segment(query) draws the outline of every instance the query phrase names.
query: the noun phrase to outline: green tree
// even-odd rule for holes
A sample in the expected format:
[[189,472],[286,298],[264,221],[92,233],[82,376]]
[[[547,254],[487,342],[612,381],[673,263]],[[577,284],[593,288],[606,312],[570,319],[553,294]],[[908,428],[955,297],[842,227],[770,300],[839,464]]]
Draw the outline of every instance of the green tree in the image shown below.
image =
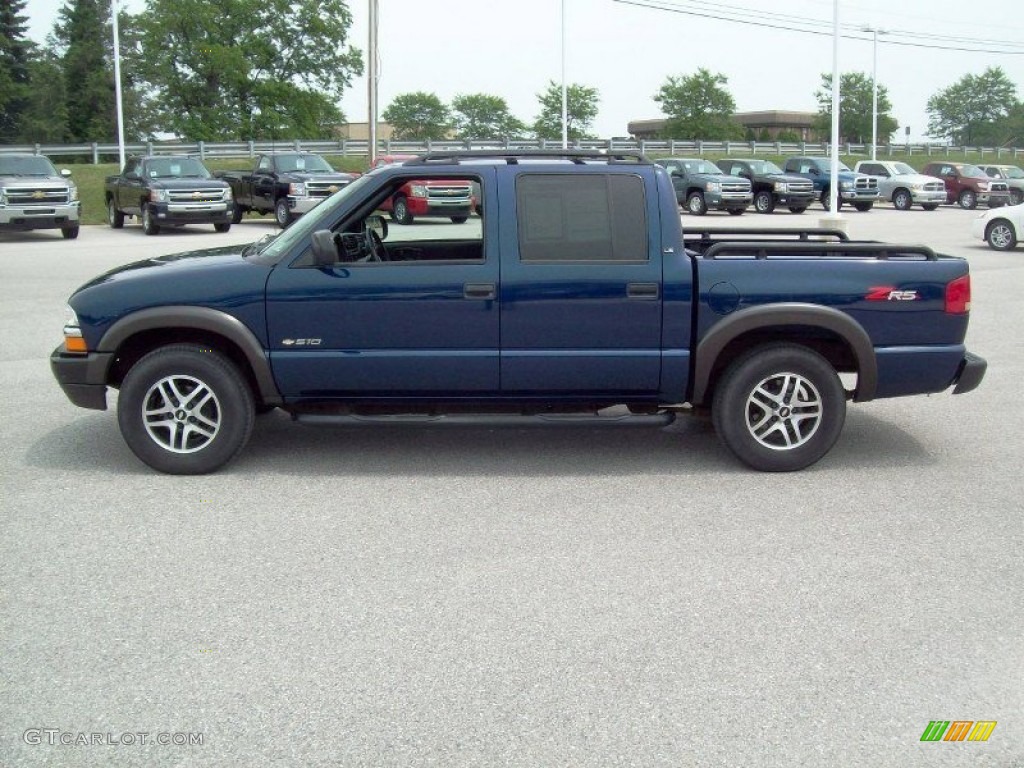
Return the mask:
[[948,139],[954,143],[966,145],[993,143],[998,133],[998,123],[1010,115],[1011,111],[1018,102],[1015,87],[1001,67],[989,67],[980,75],[967,74],[954,84],[932,95],[927,102],[927,110],[929,117],[928,131],[930,136]]
[[[598,113],[599,95],[597,89],[579,84],[568,84],[566,89],[567,101],[567,136],[570,141],[594,138],[590,128]],[[541,111],[534,123],[533,130],[538,138],[560,140],[562,135],[562,89],[560,84],[550,80],[545,90],[538,95]]]
[[801,137],[795,130],[787,129],[779,132],[776,137],[776,141],[787,143],[797,143],[801,141]]
[[26,0],[0,0],[0,141],[12,142],[19,138],[22,115],[30,94],[30,76],[29,67],[34,45],[26,38],[26,18],[23,14]]
[[525,130],[525,125],[511,114],[504,98],[488,94],[477,94],[457,95],[452,102],[452,112],[455,131],[459,139],[499,139],[521,135]]
[[65,91],[65,102],[67,113],[67,139],[72,142],[109,141],[116,136],[115,98],[112,66],[108,59],[108,24],[110,5],[109,0],[68,0],[60,10],[51,39],[51,46],[60,57]]
[[345,0],[192,0],[149,0],[147,11],[139,16],[140,63],[145,84],[159,93],[160,128],[193,140],[217,140],[291,136],[309,138],[328,137],[344,117],[336,105],[354,75],[363,73],[362,53],[346,44],[353,18]]
[[38,53],[29,64],[30,89],[21,117],[19,141],[35,143],[63,143],[67,138],[67,96],[60,59],[47,49]]
[[[840,85],[840,139],[857,143],[870,143],[872,138],[873,84],[872,77],[858,71],[841,74]],[[813,127],[823,135],[831,136],[831,112],[832,73],[822,73],[821,88],[814,94],[819,106],[818,114]],[[886,88],[879,83],[877,102],[877,134],[879,143],[889,143],[892,134],[898,127],[898,123],[890,114],[892,107]]]
[[452,116],[448,107],[434,93],[412,92],[398,95],[382,114],[383,119],[392,126],[395,139],[413,140],[447,139],[452,129]]
[[663,132],[664,138],[687,140],[722,140],[743,139],[745,130],[734,120],[735,101],[726,88],[728,81],[727,76],[712,73],[707,69],[699,68],[695,74],[687,76],[669,76],[653,99],[661,104],[662,112],[669,118]]

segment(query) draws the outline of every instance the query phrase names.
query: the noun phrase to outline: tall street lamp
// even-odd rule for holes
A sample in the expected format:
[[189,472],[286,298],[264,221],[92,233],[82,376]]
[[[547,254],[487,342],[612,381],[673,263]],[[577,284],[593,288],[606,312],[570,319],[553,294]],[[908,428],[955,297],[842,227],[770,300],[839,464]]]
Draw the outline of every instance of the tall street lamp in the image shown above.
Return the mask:
[[120,66],[119,39],[119,13],[118,0],[113,0],[111,4],[113,45],[116,111],[120,168],[124,168],[126,159],[125,153],[123,106]]
[[887,33],[886,30],[882,30],[875,27],[864,27],[861,31],[871,32],[873,41],[873,90],[872,113],[872,138],[871,157],[872,161],[876,160],[878,113],[878,94],[877,71],[878,45],[878,37]]
[[561,7],[561,91],[562,103],[561,107],[562,137],[562,146],[563,150],[568,149],[568,112],[567,95],[566,72],[566,35],[565,12],[565,4],[566,0],[561,0]]

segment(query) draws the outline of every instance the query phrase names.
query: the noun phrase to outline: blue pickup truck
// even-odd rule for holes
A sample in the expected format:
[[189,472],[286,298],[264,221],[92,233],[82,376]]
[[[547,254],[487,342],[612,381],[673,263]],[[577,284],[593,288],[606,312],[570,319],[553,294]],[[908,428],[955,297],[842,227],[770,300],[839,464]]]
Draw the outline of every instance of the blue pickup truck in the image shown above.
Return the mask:
[[[868,212],[879,198],[878,181],[874,177],[852,171],[847,165],[839,161],[838,168],[839,189],[837,191],[837,207],[841,208],[844,203],[851,203],[857,211]],[[787,159],[784,167],[785,173],[799,176],[811,181],[822,206],[827,210],[830,204],[831,172],[831,159],[821,157],[793,157]]]
[[[282,233],[251,244],[151,258],[102,274],[71,295],[63,342],[51,355],[52,370],[69,399],[78,406],[105,410],[107,388],[120,389],[116,408],[123,438],[140,459],[161,472],[188,474],[210,472],[233,458],[245,445],[259,412],[281,407],[300,422],[474,421],[665,425],[682,412],[709,413],[718,435],[740,460],[761,471],[795,471],[823,458],[841,434],[847,401],[974,389],[984,376],[986,362],[964,349],[971,297],[968,263],[921,247],[847,241],[841,232],[749,230],[683,233],[671,178],[641,155],[512,151],[429,154],[361,176]],[[411,179],[461,179],[480,185],[483,215],[457,227],[447,222],[389,229],[378,208]]]

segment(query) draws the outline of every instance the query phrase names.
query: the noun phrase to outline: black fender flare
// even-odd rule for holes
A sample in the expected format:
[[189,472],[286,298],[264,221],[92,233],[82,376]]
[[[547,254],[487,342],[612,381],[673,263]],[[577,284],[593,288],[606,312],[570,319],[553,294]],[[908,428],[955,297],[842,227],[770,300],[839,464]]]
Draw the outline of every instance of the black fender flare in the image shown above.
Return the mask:
[[872,400],[877,389],[878,369],[873,345],[865,329],[847,314],[831,307],[793,302],[747,308],[731,314],[714,326],[696,347],[692,395],[690,402],[700,404],[705,399],[713,370],[718,357],[729,343],[745,333],[768,327],[809,326],[821,328],[835,333],[848,344],[856,360],[858,372],[857,386],[854,401],[861,402]]
[[267,354],[254,334],[237,318],[225,312],[207,307],[187,306],[164,306],[140,310],[117,320],[103,335],[97,347],[98,352],[114,353],[131,336],[144,331],[171,328],[187,328],[210,331],[226,338],[239,348],[250,366],[259,390],[259,397],[267,404],[281,404],[283,400],[274,380]]

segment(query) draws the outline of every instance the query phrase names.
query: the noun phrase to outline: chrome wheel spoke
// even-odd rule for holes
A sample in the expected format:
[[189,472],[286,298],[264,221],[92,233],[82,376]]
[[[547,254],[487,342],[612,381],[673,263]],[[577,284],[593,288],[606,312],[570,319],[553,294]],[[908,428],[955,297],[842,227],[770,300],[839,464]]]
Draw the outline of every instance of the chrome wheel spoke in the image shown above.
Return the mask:
[[823,419],[823,406],[820,395],[812,382],[799,374],[788,372],[779,372],[765,378],[753,388],[747,398],[746,425],[752,437],[762,446],[775,450],[789,450],[805,444],[816,432]]
[[162,448],[173,453],[191,453],[204,449],[217,435],[221,425],[221,409],[216,395],[210,387],[199,379],[185,375],[172,375],[161,379],[151,386],[143,402],[142,411],[143,423],[151,439]]

